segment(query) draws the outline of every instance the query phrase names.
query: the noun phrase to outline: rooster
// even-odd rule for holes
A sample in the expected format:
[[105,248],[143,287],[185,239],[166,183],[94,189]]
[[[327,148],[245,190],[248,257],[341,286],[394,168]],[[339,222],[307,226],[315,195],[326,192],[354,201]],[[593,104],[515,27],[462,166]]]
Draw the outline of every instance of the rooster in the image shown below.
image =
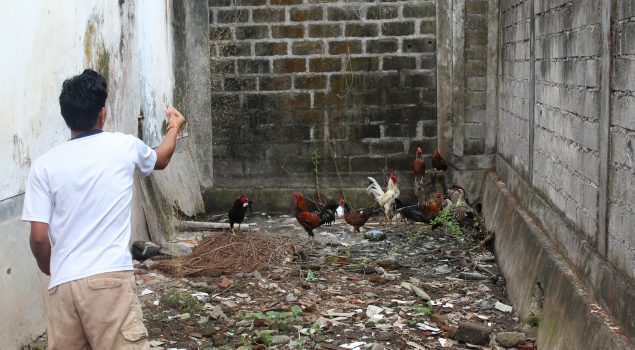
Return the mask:
[[423,162],[422,155],[422,151],[421,147],[418,147],[417,149],[415,161],[414,159],[412,163],[412,168],[415,178],[415,182],[417,181],[417,177],[423,177],[425,173],[425,163]]
[[389,181],[385,193],[381,188],[375,179],[371,177],[367,177],[371,182],[367,189],[368,193],[373,195],[375,199],[380,206],[384,208],[384,212],[386,216],[388,222],[389,222],[394,210],[395,200],[399,197],[400,192],[397,186],[397,176],[394,170],[391,173]]
[[334,202],[330,202],[325,205],[319,213],[309,212],[307,209],[303,195],[298,192],[294,194],[294,201],[296,205],[296,211],[295,216],[297,220],[306,231],[312,240],[314,237],[313,229],[323,225],[332,223],[335,220],[338,204]]
[[248,207],[252,212],[253,210],[251,206],[252,202],[247,199],[249,198],[245,195],[243,195],[236,199],[231,207],[228,212],[229,221],[230,227],[232,234],[235,234],[234,228],[234,224],[238,222],[238,229],[240,232],[240,226],[245,216],[245,213]]
[[351,211],[350,206],[343,200],[345,199],[340,199],[339,203],[340,207],[344,209],[344,219],[349,225],[353,226],[355,232],[360,232],[360,227],[364,226],[364,224],[368,221],[372,208],[368,208],[361,211]]
[[439,171],[445,171],[449,168],[446,162],[442,157],[438,149],[435,149],[433,153],[432,165],[434,169],[438,170]]

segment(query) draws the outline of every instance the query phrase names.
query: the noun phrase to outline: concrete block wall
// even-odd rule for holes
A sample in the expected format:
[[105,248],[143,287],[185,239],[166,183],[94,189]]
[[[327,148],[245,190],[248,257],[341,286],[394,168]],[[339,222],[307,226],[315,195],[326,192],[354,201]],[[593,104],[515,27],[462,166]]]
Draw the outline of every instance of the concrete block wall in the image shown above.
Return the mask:
[[345,184],[347,175],[378,174],[384,169],[396,169],[408,172],[417,146],[421,146],[428,155],[436,146],[436,26],[434,1],[408,0],[389,2],[352,2],[344,0],[318,1],[308,0],[209,0],[214,168],[214,179],[216,187],[267,186],[277,185],[294,186],[312,184],[312,155],[315,150],[321,151],[321,175],[325,186],[341,184],[333,178],[341,173]]
[[610,159],[608,163],[608,200],[607,259],[632,279],[635,279],[635,175],[635,92],[635,3],[631,1],[619,1],[615,3],[612,19],[612,33],[614,45],[612,59],[612,80],[610,94],[610,104],[611,116],[609,128],[609,149]]
[[465,121],[464,132],[464,155],[480,155],[486,153],[485,139],[486,135],[486,96],[487,82],[486,78],[487,68],[487,51],[488,37],[487,22],[488,0],[466,0],[465,7],[465,21],[464,25],[465,37],[464,57],[465,61],[465,90],[466,98],[464,106]]
[[633,160],[635,156],[635,124],[632,117],[635,112],[635,4],[630,0],[500,0],[500,41],[497,103],[498,119],[498,154],[495,169],[511,190],[557,244],[562,253],[590,287],[594,296],[621,328],[631,342],[635,342],[635,207],[635,186]]
[[535,105],[528,108],[534,109],[534,131],[532,182],[534,187],[563,212],[565,216],[581,230],[589,240],[597,244],[599,184],[599,145],[601,40],[599,0],[577,0],[554,2],[537,2],[534,13],[535,27]]
[[498,106],[499,126],[497,149],[499,157],[503,159],[516,171],[526,176],[529,174],[529,143],[530,111],[532,107],[529,102],[530,88],[530,68],[531,64],[530,49],[530,24],[533,11],[533,1],[526,0],[500,1],[501,20],[500,47],[501,52],[500,59],[501,72],[499,76],[499,102]]

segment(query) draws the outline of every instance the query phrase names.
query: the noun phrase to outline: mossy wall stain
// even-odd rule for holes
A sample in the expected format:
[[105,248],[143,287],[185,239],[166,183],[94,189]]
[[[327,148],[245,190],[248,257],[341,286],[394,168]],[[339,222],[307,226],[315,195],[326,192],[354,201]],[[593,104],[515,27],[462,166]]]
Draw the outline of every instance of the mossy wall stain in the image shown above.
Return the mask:
[[84,61],[85,67],[89,67],[100,73],[108,80],[109,70],[110,56],[101,37],[98,34],[98,30],[102,21],[99,17],[94,16],[87,22],[84,38]]

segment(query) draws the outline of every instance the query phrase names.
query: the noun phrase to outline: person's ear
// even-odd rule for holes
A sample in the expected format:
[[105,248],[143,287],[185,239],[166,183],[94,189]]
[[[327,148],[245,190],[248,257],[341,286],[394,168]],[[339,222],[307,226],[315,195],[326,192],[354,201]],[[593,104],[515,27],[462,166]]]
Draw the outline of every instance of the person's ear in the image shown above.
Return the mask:
[[98,117],[99,121],[100,128],[104,126],[105,125],[106,115],[106,108],[104,105],[101,110]]

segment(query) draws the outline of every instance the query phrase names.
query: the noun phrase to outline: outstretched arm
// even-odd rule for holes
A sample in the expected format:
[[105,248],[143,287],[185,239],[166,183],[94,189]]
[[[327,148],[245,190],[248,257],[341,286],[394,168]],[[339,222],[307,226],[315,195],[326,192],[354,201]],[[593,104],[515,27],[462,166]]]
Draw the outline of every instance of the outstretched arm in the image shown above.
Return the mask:
[[156,149],[157,159],[154,169],[159,170],[165,169],[169,163],[176,147],[176,137],[181,126],[185,123],[186,119],[179,111],[172,107],[168,107],[166,110],[167,122],[167,129],[166,134],[161,143]]
[[31,226],[30,245],[32,253],[35,258],[40,269],[45,275],[50,275],[50,267],[51,247],[48,235],[48,228],[50,226],[46,223],[32,221]]

